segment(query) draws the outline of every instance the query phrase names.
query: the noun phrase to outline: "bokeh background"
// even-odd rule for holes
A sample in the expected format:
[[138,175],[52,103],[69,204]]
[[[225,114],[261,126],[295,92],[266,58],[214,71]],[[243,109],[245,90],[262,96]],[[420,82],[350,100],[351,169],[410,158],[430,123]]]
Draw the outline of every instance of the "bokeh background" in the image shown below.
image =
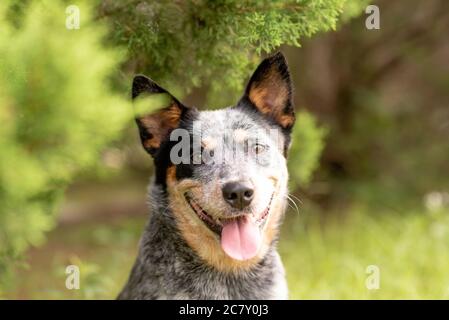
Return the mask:
[[[291,299],[449,299],[449,2],[443,0],[360,1],[355,0],[241,1],[189,1],[101,0],[89,1],[1,0],[0,11],[0,299],[113,299],[125,282],[137,252],[137,244],[147,218],[146,187],[153,169],[151,159],[140,146],[129,97],[132,74],[145,72],[188,104],[203,108],[215,108],[233,104],[241,94],[245,82],[261,58],[279,49],[287,55],[294,82],[298,119],[289,160],[291,200],[279,242],[279,249],[286,267]],[[78,265],[81,272],[80,290],[66,289],[66,266]],[[380,29],[367,30],[365,7],[374,3],[380,10]],[[381,287],[369,289],[370,266],[378,267]],[[76,25],[76,13],[80,12],[79,29]]]

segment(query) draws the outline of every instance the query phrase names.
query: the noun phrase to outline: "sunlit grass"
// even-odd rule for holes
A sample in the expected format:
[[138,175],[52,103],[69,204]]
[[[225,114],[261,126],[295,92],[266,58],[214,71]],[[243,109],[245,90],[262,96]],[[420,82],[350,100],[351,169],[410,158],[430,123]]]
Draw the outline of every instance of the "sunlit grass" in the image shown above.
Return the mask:
[[[280,249],[283,260],[286,266],[291,299],[449,299],[449,212],[436,212],[432,215],[419,212],[410,212],[406,214],[399,214],[392,211],[370,213],[362,209],[352,208],[349,216],[340,215],[328,218],[325,225],[320,225],[318,219],[306,215],[298,219],[291,219],[285,228],[287,232],[281,238]],[[380,285],[378,290],[368,290],[366,285],[367,277],[372,273],[366,273],[369,265],[378,266],[380,273]]]
[[[426,213],[416,212],[401,215],[391,211],[370,213],[363,209],[352,208],[349,214],[328,214],[321,224],[314,210],[302,209],[300,215],[289,214],[283,228],[280,241],[280,252],[286,268],[291,299],[409,299],[424,298],[449,299],[449,212]],[[137,251],[137,243],[145,222],[145,218],[122,218],[111,225],[98,222],[59,228],[51,234],[47,245],[31,252],[28,269],[18,274],[18,287],[7,294],[5,298],[114,299],[126,280]],[[81,290],[66,290],[65,285],[65,267],[70,264],[78,264],[81,270]],[[380,289],[368,290],[365,284],[368,275],[365,268],[370,265],[377,265],[380,271]]]

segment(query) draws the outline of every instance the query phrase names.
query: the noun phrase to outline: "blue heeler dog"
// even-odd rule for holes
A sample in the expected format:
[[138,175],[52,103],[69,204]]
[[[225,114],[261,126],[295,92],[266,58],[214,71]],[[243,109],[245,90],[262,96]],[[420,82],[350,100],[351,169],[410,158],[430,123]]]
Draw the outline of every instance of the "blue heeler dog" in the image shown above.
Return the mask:
[[140,251],[127,283],[118,298],[123,299],[287,299],[288,293],[283,265],[276,250],[279,227],[286,208],[287,186],[288,177],[286,158],[290,143],[291,130],[295,120],[290,76],[285,58],[280,52],[262,61],[250,79],[242,98],[235,106],[215,111],[199,111],[195,108],[187,107],[147,77],[139,75],[134,78],[132,92],[133,101],[145,101],[143,97],[165,96],[165,105],[157,111],[138,115],[136,119],[143,147],[154,158],[155,172],[149,191],[150,217],[140,243]]

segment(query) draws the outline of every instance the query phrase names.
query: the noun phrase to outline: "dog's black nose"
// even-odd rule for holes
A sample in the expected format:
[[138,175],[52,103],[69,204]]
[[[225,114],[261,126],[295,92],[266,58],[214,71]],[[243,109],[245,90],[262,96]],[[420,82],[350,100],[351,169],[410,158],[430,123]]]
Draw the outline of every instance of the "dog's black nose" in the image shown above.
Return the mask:
[[253,186],[250,182],[243,182],[237,181],[239,182],[230,182],[223,185],[222,190],[223,196],[226,202],[227,202],[233,207],[238,209],[242,209],[246,207],[250,204],[252,200],[254,195],[254,191]]

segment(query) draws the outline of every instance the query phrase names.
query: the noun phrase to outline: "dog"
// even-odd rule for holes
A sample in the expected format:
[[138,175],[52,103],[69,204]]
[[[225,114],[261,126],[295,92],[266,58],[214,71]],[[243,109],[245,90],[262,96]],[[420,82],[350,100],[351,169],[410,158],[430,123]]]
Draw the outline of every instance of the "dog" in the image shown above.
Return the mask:
[[135,116],[143,147],[154,159],[155,173],[150,183],[149,192],[150,217],[140,242],[138,255],[128,280],[117,299],[288,299],[288,292],[284,268],[276,248],[279,230],[286,208],[288,174],[286,162],[295,116],[292,98],[292,82],[285,57],[280,52],[263,60],[252,75],[239,102],[234,106],[218,110],[201,111],[183,104],[153,81],[142,75],[135,76],[132,87],[132,101],[145,104],[146,98],[161,97],[162,108]]

